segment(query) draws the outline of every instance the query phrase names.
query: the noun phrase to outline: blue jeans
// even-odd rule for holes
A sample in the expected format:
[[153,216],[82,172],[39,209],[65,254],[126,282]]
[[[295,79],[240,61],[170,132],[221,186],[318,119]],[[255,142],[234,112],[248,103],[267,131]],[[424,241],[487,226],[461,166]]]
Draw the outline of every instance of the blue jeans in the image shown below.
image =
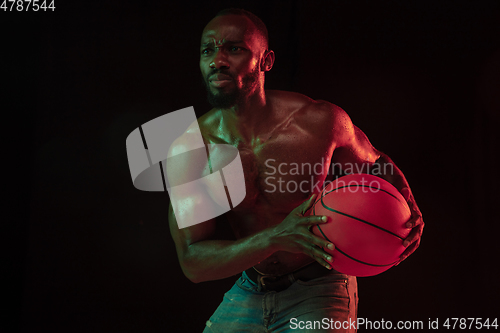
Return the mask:
[[238,279],[233,287],[225,294],[222,302],[206,324],[204,333],[217,332],[227,333],[232,332],[355,332],[358,299],[357,294],[357,282],[355,277],[337,273],[333,273],[322,277],[305,282],[300,280],[295,281],[290,287],[280,292],[260,292],[257,284],[250,280],[244,271],[242,276]]

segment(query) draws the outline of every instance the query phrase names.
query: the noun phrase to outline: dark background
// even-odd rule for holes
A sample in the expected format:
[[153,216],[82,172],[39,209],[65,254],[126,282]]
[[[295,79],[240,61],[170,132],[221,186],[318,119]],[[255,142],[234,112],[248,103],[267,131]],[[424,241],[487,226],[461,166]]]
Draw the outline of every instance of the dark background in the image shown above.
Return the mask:
[[198,70],[198,46],[202,28],[220,8],[243,7],[260,16],[268,26],[277,62],[267,77],[267,88],[289,90],[335,103],[347,111],[354,123],[366,133],[375,147],[388,154],[405,173],[425,218],[426,226],[420,249],[402,264],[378,276],[359,279],[359,316],[371,320],[422,320],[426,326],[429,318],[466,317],[499,317],[498,214],[493,212],[498,201],[497,149],[500,106],[500,10],[499,1],[322,1],[213,1],[202,4],[158,1],[154,2],[126,1],[55,2],[56,12],[0,12],[3,33],[1,75],[5,84],[2,89],[4,173],[7,186],[3,226],[4,243],[2,276],[7,277],[1,322],[7,332],[199,332],[236,278],[198,284],[191,283],[182,275],[167,224],[168,196],[164,193],[141,192],[133,187],[127,163],[125,139],[132,130],[155,117],[192,105],[200,116],[209,109]]

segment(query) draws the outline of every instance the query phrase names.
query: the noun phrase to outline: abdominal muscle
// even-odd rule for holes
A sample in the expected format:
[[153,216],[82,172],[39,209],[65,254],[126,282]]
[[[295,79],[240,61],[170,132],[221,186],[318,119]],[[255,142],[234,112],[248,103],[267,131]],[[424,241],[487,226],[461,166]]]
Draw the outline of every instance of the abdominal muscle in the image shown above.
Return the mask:
[[[251,235],[278,224],[282,222],[293,208],[289,209],[288,213],[274,212],[272,206],[267,204],[261,205],[257,204],[253,207],[252,212],[246,209],[240,212],[236,209],[229,214],[228,219],[232,227],[237,238],[243,238]],[[313,258],[302,253],[294,253],[283,251],[277,251],[264,260],[254,266],[258,272],[271,275],[282,275],[290,273],[315,261]]]
[[279,251],[273,254],[265,260],[253,267],[260,273],[278,276],[287,274],[295,271],[315,261],[315,260],[308,256],[304,254],[298,253],[294,253]]

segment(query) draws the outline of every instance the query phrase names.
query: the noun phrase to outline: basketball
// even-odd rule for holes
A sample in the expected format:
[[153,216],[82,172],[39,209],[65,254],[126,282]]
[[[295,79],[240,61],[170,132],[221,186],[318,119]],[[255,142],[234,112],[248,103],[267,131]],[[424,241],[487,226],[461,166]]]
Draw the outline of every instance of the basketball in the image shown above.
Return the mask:
[[388,182],[376,176],[365,174],[351,174],[337,179],[331,183],[327,184],[314,203],[311,211],[311,215],[324,215],[329,217],[328,222],[320,225],[316,225],[311,229],[313,233],[332,242],[335,246],[334,251],[323,249],[331,254],[334,260],[332,264],[333,269],[345,274],[357,276],[372,276],[382,273],[397,263],[404,250],[403,241],[408,235],[411,229],[405,227],[405,223],[410,219],[411,213],[406,201],[396,188]]

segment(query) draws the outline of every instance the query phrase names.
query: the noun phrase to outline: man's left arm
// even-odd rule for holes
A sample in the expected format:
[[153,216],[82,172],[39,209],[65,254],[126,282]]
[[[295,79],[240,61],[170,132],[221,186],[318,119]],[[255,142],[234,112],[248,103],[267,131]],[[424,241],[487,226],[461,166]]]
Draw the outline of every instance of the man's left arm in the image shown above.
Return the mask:
[[[380,156],[372,165],[371,168],[373,174],[382,178],[392,184],[403,196],[407,202],[411,212],[411,218],[406,224],[407,227],[412,229],[410,233],[403,243],[406,249],[400,258],[400,262],[404,260],[418,248],[423,230],[424,224],[421,213],[406,179],[402,172],[386,154],[379,152]],[[390,169],[390,173],[386,171]]]
[[411,211],[411,217],[406,226],[413,229],[403,243],[406,248],[400,258],[400,262],[405,259],[418,248],[424,225],[422,215],[414,198],[409,185],[403,173],[386,154],[380,152],[373,147],[364,133],[352,123],[348,115],[338,106],[328,103],[334,116],[333,122],[335,137],[335,147],[332,159],[333,165],[340,165],[344,170],[348,170],[354,166],[354,170],[363,170],[360,172],[371,173],[386,180],[394,186],[403,196],[406,200]]

